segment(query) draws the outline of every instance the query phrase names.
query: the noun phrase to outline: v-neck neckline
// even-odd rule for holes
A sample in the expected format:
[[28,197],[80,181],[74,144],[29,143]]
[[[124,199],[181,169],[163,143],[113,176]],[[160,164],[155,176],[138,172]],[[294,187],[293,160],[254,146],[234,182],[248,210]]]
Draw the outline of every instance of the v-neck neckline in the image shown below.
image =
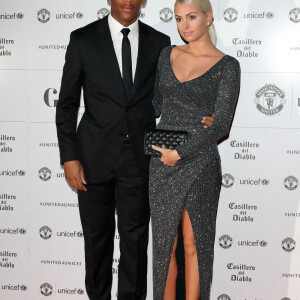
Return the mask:
[[169,53],[169,64],[171,71],[173,75],[173,76],[179,84],[183,84],[188,83],[201,78],[208,73],[221,62],[224,58],[228,56],[229,55],[225,55],[219,60],[211,67],[206,71],[202,74],[196,77],[189,80],[183,81],[181,82],[176,75],[173,69],[171,62],[171,55],[173,48],[177,45],[173,45],[172,47],[171,45],[171,49]]

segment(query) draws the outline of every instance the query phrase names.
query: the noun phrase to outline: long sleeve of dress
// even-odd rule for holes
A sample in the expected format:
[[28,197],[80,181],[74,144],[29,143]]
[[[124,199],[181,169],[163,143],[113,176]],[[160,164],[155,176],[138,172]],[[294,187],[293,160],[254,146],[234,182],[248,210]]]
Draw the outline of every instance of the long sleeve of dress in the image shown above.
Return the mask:
[[160,76],[161,70],[162,60],[162,56],[164,49],[163,49],[160,54],[157,66],[156,73],[156,78],[154,88],[153,96],[153,100],[152,102],[155,113],[155,117],[157,118],[160,117],[162,108],[163,100],[163,98],[161,93],[159,89]]
[[235,109],[239,91],[240,83],[240,67],[238,61],[236,59],[224,68],[224,74],[218,86],[217,97],[215,105],[215,121],[210,127],[197,129],[191,132],[188,142],[182,146],[175,148],[182,160],[192,154],[194,154],[201,149],[205,148],[215,143],[220,139],[228,134]]

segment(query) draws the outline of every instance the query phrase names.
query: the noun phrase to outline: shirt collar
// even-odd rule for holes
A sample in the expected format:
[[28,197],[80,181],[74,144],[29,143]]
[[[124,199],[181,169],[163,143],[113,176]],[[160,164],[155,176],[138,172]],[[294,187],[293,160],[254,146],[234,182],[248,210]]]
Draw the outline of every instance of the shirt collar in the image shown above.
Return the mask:
[[131,30],[130,31],[129,35],[136,35],[138,32],[138,17],[137,19],[134,23],[127,27],[125,27],[112,17],[111,14],[109,14],[108,19],[109,27],[113,38],[118,36],[121,32],[122,35],[121,31],[123,28],[127,28]]

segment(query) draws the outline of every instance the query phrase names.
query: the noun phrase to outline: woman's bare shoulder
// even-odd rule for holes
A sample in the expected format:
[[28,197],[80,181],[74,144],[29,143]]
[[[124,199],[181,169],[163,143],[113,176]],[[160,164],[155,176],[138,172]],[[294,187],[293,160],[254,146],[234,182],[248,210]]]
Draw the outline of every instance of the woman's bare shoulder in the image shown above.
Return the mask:
[[175,46],[173,47],[173,51],[174,53],[178,53],[187,52],[187,45],[178,45],[180,46]]

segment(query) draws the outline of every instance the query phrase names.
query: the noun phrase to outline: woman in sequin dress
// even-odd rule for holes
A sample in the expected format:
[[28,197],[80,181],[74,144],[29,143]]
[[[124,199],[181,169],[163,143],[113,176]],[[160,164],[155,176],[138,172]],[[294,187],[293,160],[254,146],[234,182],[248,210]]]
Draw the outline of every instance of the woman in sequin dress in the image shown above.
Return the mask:
[[[182,46],[171,46],[163,49],[159,57],[153,103],[156,115],[161,118],[157,128],[169,130],[183,130],[189,133],[188,142],[174,150],[152,147],[162,154],[161,158],[157,157],[151,159],[150,170],[150,201],[153,235],[153,268],[154,300],[176,300],[176,294],[177,264],[175,254],[177,244],[179,223],[182,225],[185,265],[185,295],[177,298],[191,300],[209,300],[212,278],[215,231],[216,216],[221,182],[221,173],[220,158],[217,146],[217,141],[228,134],[232,120],[239,92],[240,78],[240,69],[238,61],[229,55],[225,55],[214,46],[215,38],[212,9],[209,0],[177,0],[175,4],[175,12],[178,30],[187,44]],[[209,128],[205,128],[199,121],[204,116],[211,115],[215,112],[215,121]]]

